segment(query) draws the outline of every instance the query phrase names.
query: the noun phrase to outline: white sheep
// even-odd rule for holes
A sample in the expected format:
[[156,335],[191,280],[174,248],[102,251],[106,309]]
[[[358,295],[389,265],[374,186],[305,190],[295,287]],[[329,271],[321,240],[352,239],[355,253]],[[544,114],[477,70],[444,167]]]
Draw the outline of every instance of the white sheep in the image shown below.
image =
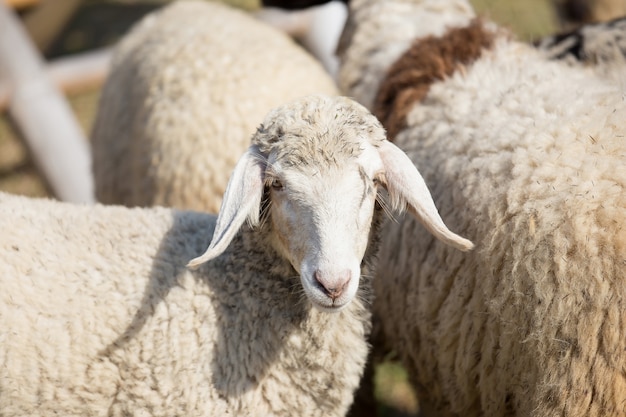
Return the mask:
[[117,46],[110,74],[102,93],[92,135],[96,196],[100,202],[133,206],[165,205],[179,208],[217,212],[231,170],[248,145],[250,136],[268,111],[281,103],[309,94],[338,94],[335,84],[319,63],[286,35],[245,13],[222,4],[210,2],[176,2],[143,19]]
[[[366,335],[369,331],[370,267],[377,245],[377,229],[383,210],[375,208],[379,184],[385,187],[394,206],[407,206],[434,234],[460,249],[469,249],[472,243],[450,232],[441,220],[420,175],[406,155],[388,141],[379,122],[365,108],[346,98],[309,97],[286,104],[269,113],[231,176],[219,216],[161,208],[129,208],[114,206],[77,206],[45,200],[34,200],[0,193],[0,408],[2,415],[132,416],[342,416],[350,404],[367,355]],[[205,248],[212,233],[209,249],[200,257],[186,263]]]
[[336,77],[339,65],[336,53],[337,42],[344,26],[347,15],[347,7],[345,2],[336,0],[330,1],[326,0],[297,2],[286,0],[275,1],[271,0],[262,2],[265,7],[260,8],[255,14],[257,18],[287,33],[295,39],[316,57],[332,77]]
[[562,416],[613,417],[626,415],[626,166],[626,107],[621,89],[582,70],[546,60],[541,53],[485,20],[477,19],[467,0],[352,0],[343,46],[340,85],[344,91],[374,109],[395,142],[418,166],[447,225],[473,240],[477,248],[469,254],[452,251],[432,239],[412,220],[384,225],[377,274],[374,280],[374,313],[379,316],[385,337],[399,353],[414,382],[424,413],[449,416]]

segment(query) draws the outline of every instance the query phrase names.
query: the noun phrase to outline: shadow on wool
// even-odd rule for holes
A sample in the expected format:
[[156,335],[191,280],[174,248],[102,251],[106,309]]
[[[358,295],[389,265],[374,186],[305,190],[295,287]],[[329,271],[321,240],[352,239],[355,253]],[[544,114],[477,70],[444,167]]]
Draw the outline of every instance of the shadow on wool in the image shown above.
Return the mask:
[[[298,273],[288,277],[280,273],[272,274],[268,279],[267,274],[277,267],[268,260],[267,247],[256,252],[245,249],[246,256],[237,256],[244,251],[244,241],[254,235],[240,232],[232,241],[225,253],[192,272],[196,286],[205,287],[206,302],[213,303],[216,322],[206,323],[210,328],[204,330],[215,335],[215,344],[206,348],[213,351],[214,359],[210,365],[209,381],[222,399],[236,398],[254,389],[266,376],[268,371],[285,351],[284,343],[306,318],[308,313],[307,305],[299,288],[300,284]],[[216,218],[205,214],[174,211],[173,224],[162,240],[154,257],[148,286],[145,290],[140,306],[124,332],[102,352],[102,356],[110,356],[113,351],[122,349],[140,334],[160,304],[165,300],[172,289],[181,286],[180,280],[187,268],[186,264],[192,257],[202,253],[209,246]],[[207,274],[207,266],[212,263],[222,269],[220,273]]]

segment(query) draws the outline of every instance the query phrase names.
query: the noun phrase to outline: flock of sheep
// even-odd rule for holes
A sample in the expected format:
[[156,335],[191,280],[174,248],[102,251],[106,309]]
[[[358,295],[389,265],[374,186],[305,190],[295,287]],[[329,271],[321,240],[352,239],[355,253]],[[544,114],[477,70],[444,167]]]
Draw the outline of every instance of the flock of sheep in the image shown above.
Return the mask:
[[[246,14],[218,3],[181,0],[143,19],[118,46],[92,133],[93,168],[99,205],[91,206],[0,194],[0,416],[345,416],[354,400],[371,350],[395,349],[409,373],[424,416],[626,416],[626,100],[617,62],[579,63],[582,58],[558,60],[586,37],[552,38],[538,48],[516,40],[508,31],[477,15],[467,0],[350,0],[347,24],[339,41],[337,83],[319,63],[284,34]],[[600,46],[613,51],[621,46],[613,38]]]

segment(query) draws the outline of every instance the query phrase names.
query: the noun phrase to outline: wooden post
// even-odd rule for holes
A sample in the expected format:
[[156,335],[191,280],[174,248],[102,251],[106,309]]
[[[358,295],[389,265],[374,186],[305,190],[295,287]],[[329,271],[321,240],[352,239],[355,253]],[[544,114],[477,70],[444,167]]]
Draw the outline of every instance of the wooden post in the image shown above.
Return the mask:
[[66,100],[48,77],[44,68],[44,62],[23,28],[19,20],[4,3],[0,1],[0,78],[6,80],[10,89],[9,112],[30,149],[35,161],[57,197],[62,200],[80,203],[91,203],[95,201],[89,144],[75,118]]

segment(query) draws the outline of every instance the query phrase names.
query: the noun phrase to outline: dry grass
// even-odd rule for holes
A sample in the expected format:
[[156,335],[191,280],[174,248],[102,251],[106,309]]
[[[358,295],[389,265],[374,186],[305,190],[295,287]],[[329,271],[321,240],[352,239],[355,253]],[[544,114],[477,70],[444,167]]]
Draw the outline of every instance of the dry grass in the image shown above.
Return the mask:
[[7,116],[3,115],[0,119],[0,190],[16,194],[32,196],[45,196],[49,194],[42,180],[33,164],[24,144],[19,140]]
[[[0,191],[5,191],[10,193],[36,197],[52,196],[43,178],[38,171],[24,143],[20,138],[18,133],[10,121],[9,116],[5,114],[0,117]],[[91,90],[69,97],[71,106],[85,132],[89,132],[96,111],[97,101],[99,94],[99,90]]]

